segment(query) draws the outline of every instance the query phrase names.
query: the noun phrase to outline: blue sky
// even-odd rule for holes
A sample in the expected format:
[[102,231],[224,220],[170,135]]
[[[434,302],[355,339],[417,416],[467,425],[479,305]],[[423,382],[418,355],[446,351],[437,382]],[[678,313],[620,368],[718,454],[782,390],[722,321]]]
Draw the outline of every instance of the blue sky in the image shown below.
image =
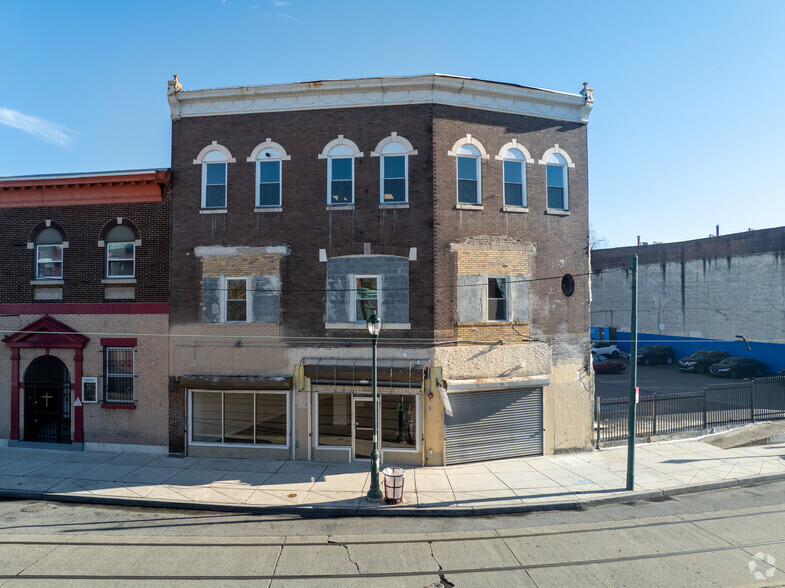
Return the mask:
[[684,0],[651,2],[409,1],[386,2],[331,0],[199,0],[71,1],[0,0],[0,176],[168,167],[170,163],[170,123],[165,84],[174,73],[190,89],[358,77],[445,73],[578,92],[586,80],[595,90],[595,106],[589,122],[590,223],[609,246],[635,245],[637,234],[644,241],[675,241],[709,236],[718,223],[722,234],[785,224],[785,118],[782,114],[785,91],[785,1]]

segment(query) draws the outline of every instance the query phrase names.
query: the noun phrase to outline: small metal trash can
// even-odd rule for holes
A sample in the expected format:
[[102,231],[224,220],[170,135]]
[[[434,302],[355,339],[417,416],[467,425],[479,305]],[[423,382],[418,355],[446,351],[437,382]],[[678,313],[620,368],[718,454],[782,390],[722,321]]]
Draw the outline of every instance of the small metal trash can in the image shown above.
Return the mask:
[[398,504],[403,502],[403,492],[405,473],[404,468],[394,467],[388,467],[383,470],[384,480],[384,502],[391,504]]

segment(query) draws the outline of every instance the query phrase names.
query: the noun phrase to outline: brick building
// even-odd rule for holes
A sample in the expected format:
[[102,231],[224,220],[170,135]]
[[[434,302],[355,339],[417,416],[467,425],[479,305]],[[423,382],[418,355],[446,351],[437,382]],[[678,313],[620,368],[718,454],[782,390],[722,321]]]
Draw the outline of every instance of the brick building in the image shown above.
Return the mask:
[[594,98],[590,88],[574,94],[444,75],[432,75],[187,91],[172,79],[168,94],[172,118],[172,227],[170,343],[170,451],[197,455],[233,455],[342,461],[368,459],[371,441],[370,340],[364,319],[376,312],[384,322],[379,342],[379,377],[382,462],[437,465],[589,447],[591,432],[592,383],[587,368],[589,332],[587,122]]
[[[592,292],[591,323],[598,339],[618,338],[623,345],[629,341],[630,321],[630,290],[625,269],[631,265],[633,254],[639,257],[638,326],[640,340],[648,344],[664,344],[673,347],[677,359],[699,350],[723,350],[734,356],[751,357],[764,362],[767,371],[775,373],[785,368],[785,347],[783,343],[783,318],[785,314],[785,272],[782,265],[785,252],[785,226],[679,242],[604,249],[592,251]],[[742,335],[749,343],[750,349],[737,335]]]
[[0,354],[0,440],[13,444],[70,444],[73,448],[118,449],[163,453],[168,451],[167,419],[169,256],[170,171],[149,170],[4,178],[0,182],[0,329],[5,351]]

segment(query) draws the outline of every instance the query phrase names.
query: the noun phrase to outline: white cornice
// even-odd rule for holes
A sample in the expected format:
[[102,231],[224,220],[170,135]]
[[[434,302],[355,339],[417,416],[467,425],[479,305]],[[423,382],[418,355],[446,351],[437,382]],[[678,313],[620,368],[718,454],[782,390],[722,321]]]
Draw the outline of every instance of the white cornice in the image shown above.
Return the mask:
[[591,105],[584,95],[560,92],[511,84],[435,74],[420,76],[373,78],[338,80],[186,91],[181,90],[169,96],[172,118],[225,115],[251,113],[418,104],[439,104],[517,114],[583,123],[587,123]]

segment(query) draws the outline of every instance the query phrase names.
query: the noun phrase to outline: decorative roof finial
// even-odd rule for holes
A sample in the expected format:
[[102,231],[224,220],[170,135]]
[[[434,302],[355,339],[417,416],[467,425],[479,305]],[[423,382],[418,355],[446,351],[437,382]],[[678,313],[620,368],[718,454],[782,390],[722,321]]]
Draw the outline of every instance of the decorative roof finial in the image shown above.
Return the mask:
[[168,101],[170,106],[171,116],[171,120],[179,120],[180,116],[180,106],[176,95],[182,88],[182,84],[179,83],[178,79],[178,75],[174,75],[172,80],[168,81],[167,93]]
[[581,110],[581,119],[587,123],[589,114],[593,106],[594,100],[594,89],[588,86],[588,82],[583,82],[583,88],[579,93],[584,97],[585,101],[584,105]]
[[174,75],[172,80],[169,80],[168,85],[168,95],[170,95],[180,91],[182,88],[182,84],[178,80],[178,75]]

